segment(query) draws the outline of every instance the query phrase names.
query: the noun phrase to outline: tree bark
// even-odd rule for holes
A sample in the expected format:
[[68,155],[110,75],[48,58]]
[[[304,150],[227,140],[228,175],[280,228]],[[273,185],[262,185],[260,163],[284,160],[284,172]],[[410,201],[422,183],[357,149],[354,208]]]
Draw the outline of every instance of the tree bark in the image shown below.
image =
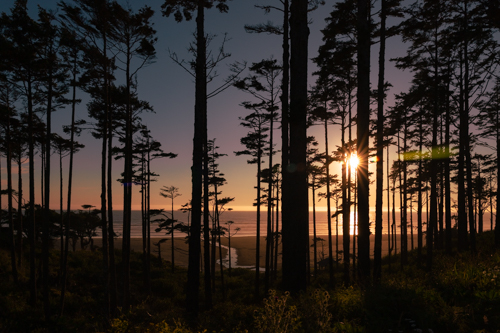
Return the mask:
[[307,23],[307,0],[292,0],[290,24],[291,34],[291,50],[290,69],[291,73],[290,90],[291,99],[290,104],[290,167],[289,184],[287,196],[288,203],[283,206],[287,211],[286,215],[288,219],[283,222],[283,285],[285,289],[294,292],[305,289],[307,284],[307,269],[306,265],[308,249],[308,191],[306,167],[306,154],[307,148],[306,125],[307,101],[307,66],[308,60],[307,53],[309,29]]
[[384,98],[385,64],[386,23],[386,0],[381,0],[380,29],[379,71],[378,84],[378,92],[377,127],[376,150],[376,208],[375,231],[374,260],[374,268],[373,273],[375,281],[379,281],[381,277],[382,243],[382,224],[383,220],[382,216],[383,198],[383,165],[384,115]]
[[192,213],[189,244],[188,275],[187,281],[186,304],[187,311],[192,317],[196,318],[199,310],[200,260],[201,245],[200,247],[201,217],[202,181],[203,163],[203,130],[206,107],[206,70],[205,57],[206,45],[204,33],[204,9],[202,0],[198,0],[196,21],[197,25],[196,39],[197,43],[195,91],[195,113],[193,147],[192,184]]
[[357,126],[357,152],[359,163],[357,172],[358,178],[357,196],[358,200],[358,268],[359,276],[362,281],[369,279],[370,273],[370,261],[369,252],[370,248],[369,196],[369,187],[368,164],[370,101],[370,39],[369,16],[369,1],[365,0],[358,0],[358,24],[357,28],[358,32],[358,79],[357,102],[358,108],[357,117],[358,121]]

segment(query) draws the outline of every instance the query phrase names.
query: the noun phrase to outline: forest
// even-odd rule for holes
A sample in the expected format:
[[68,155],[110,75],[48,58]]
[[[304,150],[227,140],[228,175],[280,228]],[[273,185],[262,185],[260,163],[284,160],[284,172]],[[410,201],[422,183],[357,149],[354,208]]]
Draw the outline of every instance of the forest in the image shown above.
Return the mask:
[[[39,5],[36,16],[30,15],[27,0],[16,0],[11,10],[0,15],[0,240],[0,332],[500,332],[500,214],[500,83],[500,0],[271,0],[255,5],[263,13],[279,13],[281,21],[244,25],[247,33],[274,35],[282,46],[280,58],[268,57],[254,63],[234,62],[221,85],[211,92],[206,86],[219,75],[216,69],[229,55],[222,46],[216,51],[211,49],[212,36],[205,29],[205,13],[215,12],[222,17],[237,0],[162,0],[161,8],[142,7],[136,11],[115,0],[63,0],[57,3],[57,12]],[[160,192],[173,208],[151,209],[151,185],[159,176],[150,165],[177,158],[177,153],[166,151],[140,117],[154,108],[139,95],[140,72],[154,65],[159,35],[151,22],[154,14],[175,22],[192,21],[195,30],[189,50],[192,60],[180,60],[173,52],[170,59],[192,76],[194,113],[192,153],[190,198],[181,210],[189,214],[188,224],[174,218],[174,199],[180,195],[176,186],[164,186]],[[254,269],[224,267],[221,238],[228,238],[231,250],[231,224],[222,225],[220,216],[235,198],[222,195],[221,188],[226,182],[219,158],[225,155],[208,135],[210,115],[207,100],[227,89],[237,89],[250,99],[240,105],[248,112],[238,120],[248,134],[240,139],[242,149],[233,153],[255,166],[255,216]],[[88,133],[100,144],[100,206],[86,205],[74,210],[74,156],[87,148],[77,140]],[[321,32],[322,42],[313,58],[309,52],[310,12],[329,11]],[[411,75],[410,89],[390,95],[393,84],[386,79],[388,62]],[[132,211],[135,203],[141,206],[141,251],[135,251],[131,246]],[[188,254],[187,267],[175,265],[174,233],[185,236]],[[172,240],[170,258],[151,248],[154,229]],[[316,202],[326,203],[327,235],[316,234]],[[406,55],[393,57],[387,41],[402,39]],[[71,113],[71,123],[54,129],[56,110]],[[310,135],[312,127],[321,128],[322,139]],[[112,205],[123,206],[123,216],[116,216]],[[340,142],[330,142],[332,130],[340,136]],[[326,258],[320,259],[318,252],[326,244]],[[117,220],[122,226],[120,238],[115,231]],[[331,173],[334,164],[339,166],[340,176]],[[59,177],[59,186],[54,188],[52,177]],[[112,185],[121,184],[120,194]],[[86,117],[76,115],[84,108]]]

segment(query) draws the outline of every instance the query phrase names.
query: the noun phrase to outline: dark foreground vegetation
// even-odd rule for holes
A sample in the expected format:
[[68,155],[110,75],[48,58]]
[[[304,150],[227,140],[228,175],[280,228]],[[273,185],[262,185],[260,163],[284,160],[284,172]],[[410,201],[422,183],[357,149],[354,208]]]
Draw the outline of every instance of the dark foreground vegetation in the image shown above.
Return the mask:
[[[273,285],[266,299],[256,299],[254,294],[253,271],[233,268],[230,278],[226,276],[224,291],[219,284],[214,291],[214,308],[201,310],[196,325],[191,322],[185,312],[185,291],[187,272],[181,267],[172,272],[169,262],[153,260],[151,275],[152,293],[146,293],[141,284],[141,254],[132,252],[131,258],[132,306],[129,312],[122,312],[110,321],[103,315],[106,302],[101,251],[82,251],[70,252],[68,260],[68,287],[64,315],[49,322],[45,321],[40,298],[36,307],[26,305],[29,294],[29,271],[27,265],[20,268],[18,285],[14,283],[11,275],[9,254],[6,249],[0,250],[0,332],[257,332],[432,332],[500,332],[500,252],[494,250],[494,236],[491,231],[478,235],[478,254],[455,252],[451,255],[436,253],[434,270],[430,273],[417,263],[415,252],[408,253],[413,260],[401,270],[399,255],[383,260],[382,283],[365,287],[355,282],[349,286],[342,285],[342,269],[336,272],[334,289],[329,287],[329,276],[327,270],[311,279],[308,291],[292,295],[281,290],[280,285]],[[55,302],[58,298],[60,277],[54,274],[50,279],[51,300]],[[50,265],[59,266],[59,251],[50,251]],[[116,255],[119,263],[121,253],[117,250]]]

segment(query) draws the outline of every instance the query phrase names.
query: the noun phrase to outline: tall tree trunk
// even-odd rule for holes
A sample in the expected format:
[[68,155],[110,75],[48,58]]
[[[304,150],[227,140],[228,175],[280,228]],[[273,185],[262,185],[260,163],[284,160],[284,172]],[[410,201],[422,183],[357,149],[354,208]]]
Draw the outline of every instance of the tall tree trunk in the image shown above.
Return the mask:
[[[16,252],[14,236],[14,230],[13,207],[13,203],[12,196],[13,198],[12,175],[12,147],[11,128],[10,121],[12,117],[8,113],[8,120],[7,129],[5,135],[6,142],[7,148],[7,180],[8,202],[8,218],[9,224],[8,229],[11,265],[13,281],[17,284],[18,282],[18,275],[16,261]],[[9,107],[6,108],[10,109]]]
[[387,238],[389,269],[390,271],[391,267],[391,255],[393,247],[393,243],[391,241],[391,237],[390,206],[390,172],[389,151],[389,143],[387,146],[387,156],[386,160],[387,168]]
[[349,184],[347,173],[347,162],[345,136],[345,115],[342,115],[341,134],[341,140],[342,154],[343,162],[341,167],[342,169],[342,208],[343,240],[343,250],[344,272],[344,281],[345,285],[349,285],[350,281],[350,203],[350,194],[347,192],[350,192],[348,182]]
[[373,273],[375,281],[379,281],[381,277],[382,241],[383,220],[382,216],[383,200],[383,145],[384,135],[383,131],[384,123],[384,94],[385,72],[385,60],[386,26],[386,0],[381,0],[380,29],[379,71],[378,82],[378,98],[377,120],[376,161],[376,196],[375,231],[374,258],[374,268]]
[[23,207],[23,197],[22,166],[22,151],[23,150],[19,149],[18,156],[18,162],[17,160],[18,168],[18,213],[17,238],[18,260],[18,266],[22,268],[23,262],[23,234],[24,230],[23,223],[23,215],[22,211]]
[[[65,218],[65,226],[64,249],[61,255],[63,257],[62,270],[62,279],[60,303],[60,316],[63,316],[67,275],[67,263],[69,248],[69,234],[70,229],[72,189],[73,167],[75,148],[75,142],[74,138],[76,130],[75,125],[76,101],[76,75],[78,63],[75,55],[72,71],[73,72],[72,83],[72,90],[71,113],[70,142],[69,167],[68,174],[67,206]],[[103,219],[104,224],[105,219]]]
[[32,81],[28,80],[27,84],[28,114],[29,150],[28,154],[29,162],[29,207],[30,225],[29,230],[30,256],[30,305],[35,306],[37,302],[36,264],[36,248],[35,203],[35,182],[34,177],[35,173],[34,166],[34,113],[33,106],[32,85]]
[[63,147],[59,145],[59,166],[60,194],[59,192],[60,198],[59,202],[60,206],[60,261],[60,265],[59,278],[62,279],[62,275],[61,274],[63,270],[64,256],[64,209],[63,186],[63,166],[62,162],[63,158]]
[[[117,287],[116,274],[114,236],[114,226],[113,203],[112,189],[113,179],[112,171],[113,163],[113,156],[112,152],[113,142],[113,114],[109,107],[110,103],[109,98],[109,85],[106,86],[107,91],[106,95],[107,102],[108,126],[107,145],[108,143],[107,156],[107,188],[104,189],[107,190],[107,234],[106,236],[103,229],[103,246],[105,243],[108,249],[103,249],[103,255],[107,257],[107,261],[106,265],[109,276],[109,310],[112,317],[116,316],[117,312]],[[106,213],[105,209],[104,214]]]
[[[261,200],[261,162],[262,154],[261,149],[262,143],[259,136],[258,146],[257,161],[257,184],[256,188],[257,192],[256,205],[257,205],[256,210],[256,244],[255,271],[254,292],[255,298],[259,300],[260,286],[260,240],[261,236],[260,231],[260,226],[261,222],[260,220],[261,216],[260,212]],[[259,119],[259,124],[258,133],[260,134],[262,130],[261,126],[261,122]]]
[[204,1],[198,0],[196,23],[197,28],[196,37],[197,52],[196,55],[195,106],[193,150],[192,181],[192,214],[189,243],[188,276],[186,298],[186,305],[188,313],[193,317],[197,317],[199,309],[200,261],[201,204],[202,192],[203,160],[203,130],[204,122],[203,120],[206,115],[206,66],[205,62],[206,46],[204,31]]
[[497,128],[496,131],[496,162],[497,180],[496,189],[497,187],[496,196],[496,208],[495,227],[494,231],[495,237],[495,244],[496,248],[500,248],[500,213],[499,215],[500,209],[500,177],[497,176],[500,175],[500,127],[497,125],[500,124],[500,110],[497,110],[496,119]]
[[358,241],[359,275],[361,280],[365,280],[369,279],[370,273],[370,259],[369,252],[370,248],[369,196],[369,187],[368,164],[370,104],[370,52],[369,1],[365,0],[358,0],[358,25],[357,29],[358,33],[358,83],[357,98],[358,108],[357,117],[358,121],[357,126],[357,154],[359,161],[357,176],[358,185],[357,189],[358,205]]
[[[308,0],[295,0],[292,2],[290,23],[291,33],[291,50],[290,69],[291,73],[290,90],[290,166],[294,169],[289,176],[290,185],[293,185],[293,193],[287,193],[288,203],[283,207],[287,209],[286,215],[289,219],[283,222],[283,285],[285,289],[294,292],[306,289],[307,279],[308,226],[308,192],[306,166],[307,139],[306,134],[307,92],[307,66],[308,58],[307,53],[309,29],[308,30],[307,14]],[[289,186],[286,191],[291,191]]]
[[[283,67],[281,105],[282,112],[281,117],[281,142],[282,146],[281,153],[282,195],[282,216],[281,214],[282,224],[290,220],[290,201],[287,196],[290,194],[289,167],[290,169],[289,160],[289,77],[290,71],[289,56],[289,0],[284,0],[283,23],[283,41],[282,45],[283,49],[283,59],[282,57]],[[278,239],[277,237],[276,246],[276,252],[278,248]],[[279,230],[277,222],[277,233]],[[277,261],[277,254],[276,256],[276,263]]]
[[45,195],[44,208],[44,220],[42,224],[42,266],[43,296],[44,312],[46,320],[50,319],[51,313],[49,295],[49,281],[50,270],[49,265],[50,219],[51,214],[50,207],[50,194],[51,154],[51,117],[52,109],[53,87],[53,79],[52,66],[49,66],[48,73],[48,86],[47,97],[46,120],[45,156],[45,186],[44,191]]
[[[331,202],[330,179],[330,168],[329,168],[331,161],[329,152],[328,141],[328,117],[329,116],[325,115],[324,125],[325,141],[325,161],[326,183],[326,189],[327,211],[327,216],[328,238],[328,251],[329,255],[328,259],[329,273],[329,281],[331,286],[333,286],[334,282],[333,254],[332,233],[331,208]],[[326,101],[324,106],[326,112]]]
[[468,18],[468,1],[466,0],[464,2],[465,18],[464,16],[465,25],[464,23],[465,28],[464,35],[465,39],[464,44],[464,110],[465,121],[464,128],[465,131],[464,136],[465,142],[464,142],[466,169],[467,185],[468,211],[469,217],[470,249],[472,253],[476,253],[476,233],[474,220],[473,197],[472,170],[472,165],[470,149],[469,124],[469,97],[470,93],[469,84],[469,68],[468,35],[469,31],[468,27],[469,23]]
[[[272,255],[271,250],[273,241],[272,238],[272,221],[273,213],[272,215],[273,199],[273,146],[274,109],[274,102],[271,103],[270,124],[269,147],[269,155],[268,168],[269,172],[268,181],[267,213],[267,222],[266,245],[265,280],[265,292],[267,292],[269,288],[271,264],[271,259]],[[274,90],[273,92],[274,84],[271,87],[271,96],[274,96]]]
[[274,253],[274,258],[273,275],[273,279],[276,279],[276,275],[278,270],[277,263],[278,263],[279,241],[280,237],[279,226],[279,222],[280,212],[279,208],[280,196],[279,197],[280,191],[280,187],[278,184],[276,187],[276,221],[274,237],[274,247],[273,245]]
[[[444,197],[445,199],[444,192],[444,164],[440,161],[438,162],[439,166],[439,191],[440,191],[439,195],[438,218],[439,224],[438,243],[439,249],[443,250],[444,246]],[[443,121],[441,116],[440,125],[440,154],[443,154],[444,143],[443,134]]]
[[133,114],[131,102],[131,90],[132,78],[130,72],[130,49],[129,40],[127,40],[126,67],[126,89],[127,93],[125,126],[124,179],[123,187],[124,191],[123,231],[122,240],[122,267],[123,271],[122,275],[123,279],[123,306],[126,312],[130,307],[130,255],[131,247],[130,243],[131,231],[131,215],[132,193],[133,169]]
[[206,99],[205,102],[203,124],[203,145],[204,149],[203,154],[203,202],[204,247],[205,285],[205,294],[206,302],[205,306],[207,310],[212,308],[212,293],[215,288],[211,289],[211,283],[212,273],[215,274],[215,271],[211,272],[210,245],[210,234],[209,201],[209,174],[208,151],[207,124],[207,114]]
[[464,162],[465,158],[465,147],[468,134],[467,131],[467,121],[465,113],[464,104],[463,72],[463,64],[462,51],[459,52],[460,59],[459,94],[459,110],[460,114],[459,135],[459,145],[458,168],[458,191],[457,195],[458,213],[458,248],[460,252],[468,248],[467,225],[466,205],[465,184]]
[[[151,187],[151,173],[150,164],[151,160],[150,151],[151,153],[149,137],[148,135],[148,139],[147,164],[147,171],[146,194],[146,214],[147,236],[146,259],[146,289],[149,295],[151,292],[151,233],[150,227],[151,227],[150,201],[151,195],[150,191]],[[172,219],[174,219],[173,214],[173,206],[172,209]],[[172,233],[173,235],[173,228]],[[171,263],[174,264],[174,262]]]
[[421,114],[419,124],[419,152],[420,152],[419,156],[418,167],[418,196],[417,203],[418,201],[417,214],[417,260],[419,266],[423,258],[422,257],[423,240],[422,217],[422,210],[423,206],[422,189],[423,167],[422,150],[423,152],[423,118]]
[[312,193],[313,215],[313,247],[314,273],[314,277],[317,278],[318,274],[317,250],[317,246],[316,217],[316,197],[315,193],[316,181],[316,177],[313,173],[312,178],[312,183],[311,187]]

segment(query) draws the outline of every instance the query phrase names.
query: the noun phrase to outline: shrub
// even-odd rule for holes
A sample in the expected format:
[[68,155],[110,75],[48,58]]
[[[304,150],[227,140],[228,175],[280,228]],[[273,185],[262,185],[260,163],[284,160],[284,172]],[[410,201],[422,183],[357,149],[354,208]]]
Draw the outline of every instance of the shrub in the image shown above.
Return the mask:
[[285,292],[283,295],[279,296],[275,290],[270,290],[268,298],[264,299],[264,308],[255,311],[254,318],[255,327],[258,332],[279,333],[293,332],[298,329],[300,321],[298,315],[297,307],[287,303],[290,296],[290,292]]

